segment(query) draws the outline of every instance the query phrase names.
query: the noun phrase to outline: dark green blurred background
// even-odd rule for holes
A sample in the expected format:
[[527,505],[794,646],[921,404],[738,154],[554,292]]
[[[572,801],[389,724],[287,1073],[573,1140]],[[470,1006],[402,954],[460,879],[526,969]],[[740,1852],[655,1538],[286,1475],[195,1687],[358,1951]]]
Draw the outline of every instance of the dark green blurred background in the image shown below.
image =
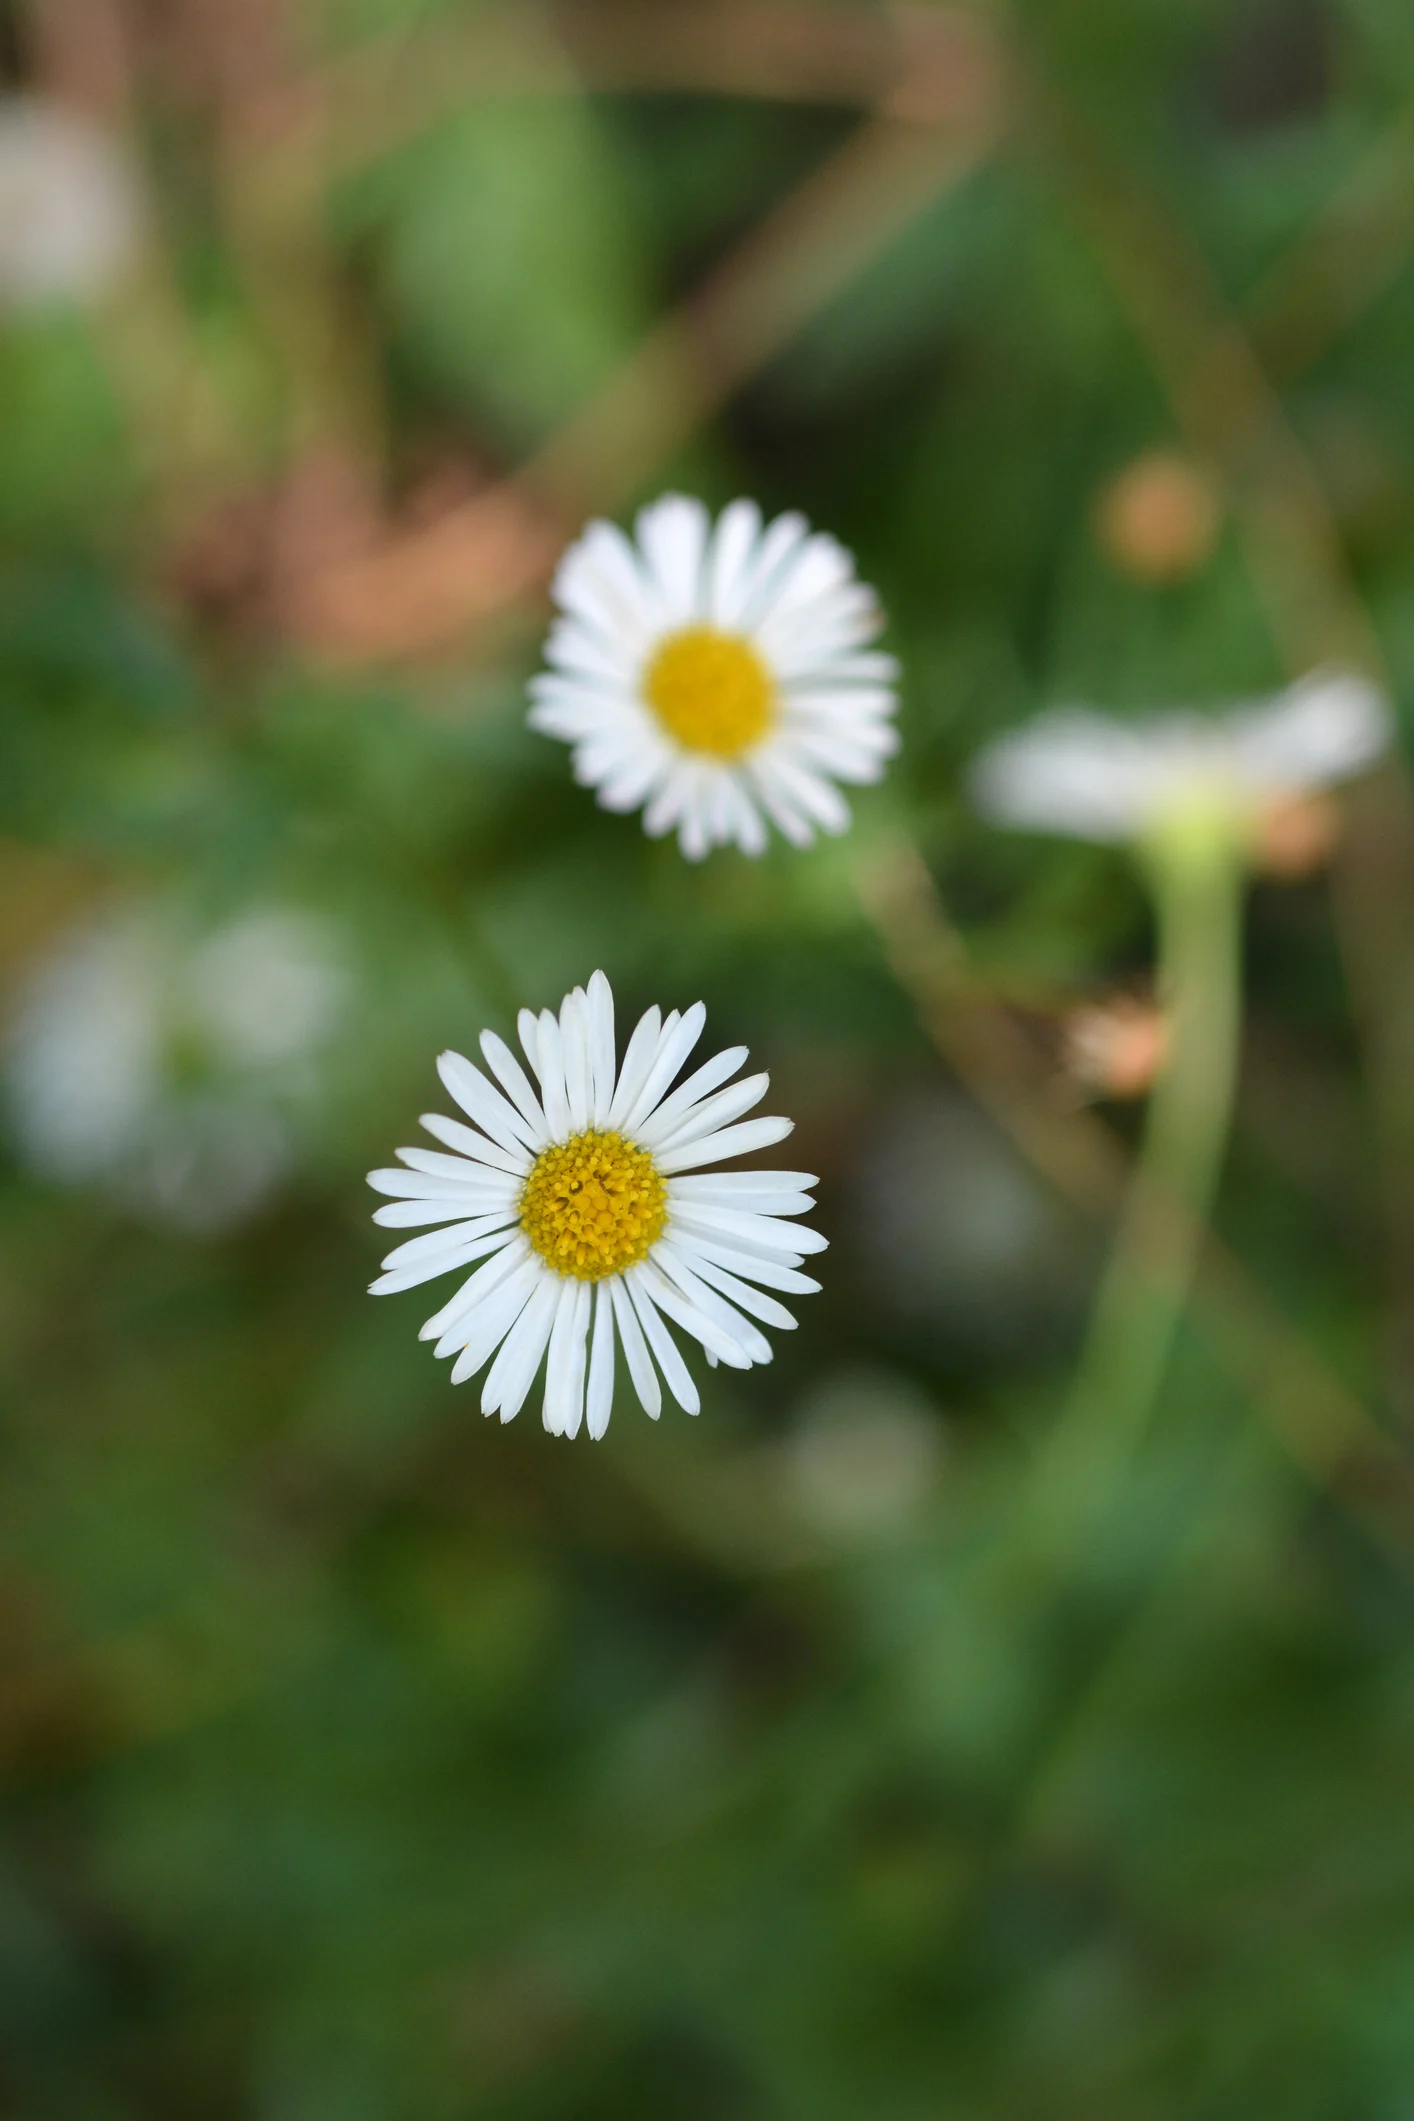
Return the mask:
[[[69,108],[125,157],[137,236],[54,293],[13,262],[41,209],[0,160],[0,948],[9,1045],[0,1292],[0,2112],[19,2121],[832,2121],[1410,2121],[1414,2114],[1414,1531],[1404,1450],[1414,1412],[1414,814],[1397,765],[1348,802],[1334,867],[1253,888],[1243,1087],[1219,1219],[1231,1275],[1186,1332],[1120,1515],[1086,1585],[1016,1609],[979,1591],[977,1565],[1064,1393],[1105,1231],[988,1117],[986,1025],[1019,1038],[1045,1123],[1131,1140],[1135,1107],[1081,1102],[1060,1026],[1074,1002],[1146,990],[1152,938],[1140,882],[1116,852],[998,835],[967,813],[960,771],[984,737],[1059,696],[1125,709],[1231,700],[1330,657],[1381,668],[1397,701],[1414,680],[1414,22],[1407,0],[1063,0],[966,12],[801,0],[539,6],[482,0],[9,0],[0,45],[12,92]],[[363,1179],[439,1100],[433,1057],[560,995],[602,964],[631,1016],[706,998],[711,1044],[748,1043],[820,1184],[824,1287],[764,1372],[705,1372],[701,1419],[619,1405],[602,1446],[488,1423],[416,1337],[428,1293],[368,1300],[381,1252]],[[665,487],[801,508],[856,549],[904,666],[903,755],[842,843],[692,867],[572,786],[564,751],[523,728],[554,555],[589,513],[624,514]],[[970,953],[942,1035],[876,878],[919,846]]]

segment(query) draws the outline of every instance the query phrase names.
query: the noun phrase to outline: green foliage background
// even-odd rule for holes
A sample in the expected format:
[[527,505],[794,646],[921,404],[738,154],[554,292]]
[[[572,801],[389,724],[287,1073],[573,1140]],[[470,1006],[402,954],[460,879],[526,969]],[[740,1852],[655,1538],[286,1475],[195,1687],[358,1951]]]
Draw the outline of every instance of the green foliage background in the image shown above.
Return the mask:
[[[1015,1606],[986,1592],[984,1558],[1065,1390],[1105,1233],[1032,1170],[931,1046],[859,900],[859,864],[911,834],[967,942],[977,991],[1042,1027],[1073,997],[1144,979],[1152,942],[1139,880],[1115,852],[1000,836],[967,812],[960,773],[984,737],[1060,697],[1128,710],[1267,690],[1369,621],[1398,701],[1414,678],[1414,224],[1408,215],[1414,20],[1396,0],[1074,0],[973,19],[994,63],[968,153],[855,250],[849,153],[874,86],[866,54],[951,17],[750,1],[631,17],[406,0],[207,11],[192,3],[143,18],[120,110],[154,202],[153,256],[97,307],[10,317],[0,335],[0,957],[12,1015],[43,952],[94,909],[156,897],[199,925],[287,902],[334,922],[354,984],[284,1191],[241,1228],[198,1239],[33,1175],[14,1127],[0,1195],[0,2109],[22,2121],[598,2121],[598,2116],[871,2121],[1407,2121],[1414,2104],[1414,1546],[1405,1457],[1411,1406],[1411,840],[1400,768],[1352,802],[1334,874],[1252,892],[1244,1076],[1220,1231],[1295,1340],[1260,1389],[1195,1317],[1120,1510],[1083,1582]],[[426,1294],[367,1300],[382,1244],[362,1179],[438,1100],[433,1057],[560,995],[603,964],[631,1018],[705,997],[713,1043],[747,1042],[820,1185],[825,1290],[762,1373],[704,1372],[701,1419],[619,1405],[602,1446],[487,1423],[416,1338]],[[557,537],[669,487],[801,508],[856,549],[904,666],[903,755],[846,842],[699,867],[595,808],[521,717],[546,613],[541,570],[498,598],[470,571],[465,629],[424,652],[340,655],[288,618],[289,548],[258,529],[303,466],[332,454],[363,467],[386,523],[407,525],[429,472],[485,487],[519,468]],[[850,264],[759,360],[732,362],[721,406],[654,430],[649,376],[611,420],[600,395],[662,318],[727,266],[833,156],[847,158],[824,236]],[[1096,538],[1096,496],[1140,450],[1196,454],[1223,495],[1216,549],[1181,581],[1139,581]],[[1242,427],[1200,326],[1222,316],[1271,392],[1260,431]],[[1334,1373],[1374,1420],[1292,1457],[1316,1374]],[[15,79],[46,86],[44,9],[8,23]],[[326,127],[269,129],[275,53]],[[859,83],[818,87],[821,53],[859,33]],[[555,437],[593,415],[570,481]]]

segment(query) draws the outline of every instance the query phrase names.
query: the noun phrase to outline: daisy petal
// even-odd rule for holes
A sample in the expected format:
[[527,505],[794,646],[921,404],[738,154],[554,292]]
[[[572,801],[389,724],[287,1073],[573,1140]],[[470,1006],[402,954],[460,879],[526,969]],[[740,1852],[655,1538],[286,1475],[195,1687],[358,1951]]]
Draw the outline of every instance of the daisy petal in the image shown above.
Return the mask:
[[730,1127],[691,1143],[679,1151],[657,1159],[659,1168],[666,1176],[681,1170],[689,1170],[769,1146],[785,1138],[794,1129],[794,1122],[787,1118],[763,1117]]
[[661,1097],[678,1073],[701,1035],[706,1019],[705,1006],[700,1001],[688,1009],[679,1022],[665,1024],[659,1048],[640,1093],[620,1124],[629,1135],[652,1113]]
[[543,1108],[521,1066],[508,1046],[490,1030],[481,1033],[480,1046],[488,1065],[532,1132],[534,1146],[541,1147],[549,1140],[549,1130]]
[[590,1284],[567,1277],[561,1287],[550,1336],[542,1421],[548,1433],[572,1436],[577,1433],[582,1421],[586,1331],[588,1319]]
[[586,1393],[586,1420],[590,1438],[600,1440],[606,1431],[612,1410],[615,1342],[613,1305],[609,1282],[601,1281],[595,1288],[595,1314]]
[[637,1097],[658,1046],[662,1021],[660,1009],[655,1004],[642,1016],[631,1037],[624,1058],[608,1117],[608,1125],[615,1129],[620,1128],[625,1114]]
[[749,1049],[743,1046],[724,1050],[698,1069],[659,1105],[641,1131],[645,1145],[651,1147],[660,1142],[665,1131],[677,1122],[679,1118],[738,1070],[748,1056]]
[[518,1154],[523,1146],[534,1150],[539,1144],[536,1133],[516,1107],[486,1080],[464,1056],[449,1050],[438,1057],[437,1068],[444,1086],[481,1131],[506,1150]]
[[640,1270],[635,1269],[623,1278],[644,1334],[670,1391],[685,1412],[694,1415],[700,1411],[700,1397],[679,1351],[658,1311],[648,1290],[641,1285]]
[[743,1310],[765,1323],[783,1330],[795,1330],[798,1323],[793,1314],[761,1291],[685,1244],[684,1256],[701,1279],[724,1294]]
[[770,1082],[769,1074],[761,1073],[720,1091],[697,1105],[651,1143],[657,1153],[668,1153],[676,1151],[741,1117],[764,1097]]
[[603,1285],[609,1288],[616,1324],[633,1384],[641,1405],[650,1418],[658,1420],[661,1407],[661,1389],[636,1312],[622,1278],[615,1278]]
[[484,1415],[499,1412],[503,1425],[513,1419],[523,1405],[547,1346],[558,1300],[558,1283],[550,1274],[541,1274],[524,1309],[502,1343],[483,1386],[481,1404]]
[[614,1094],[615,1078],[614,1010],[612,990],[603,971],[595,971],[586,989],[589,1020],[588,1039],[592,1090],[591,1099],[591,1118],[594,1126],[601,1127],[605,1125]]

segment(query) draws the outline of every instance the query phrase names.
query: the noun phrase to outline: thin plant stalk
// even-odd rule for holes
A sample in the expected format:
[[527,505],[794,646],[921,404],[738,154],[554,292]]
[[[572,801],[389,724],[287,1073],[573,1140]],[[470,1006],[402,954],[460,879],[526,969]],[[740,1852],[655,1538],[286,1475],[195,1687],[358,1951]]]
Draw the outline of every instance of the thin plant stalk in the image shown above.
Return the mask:
[[1168,1054],[1151,1096],[1139,1159],[1098,1289],[1085,1343],[1067,1402],[1036,1458],[1021,1502],[1022,1548],[1058,1564],[1073,1559],[1102,1522],[1120,1487],[1158,1399],[1190,1295],[1227,1145],[1237,1072],[1241,1009],[1240,945],[1243,872],[1241,838],[1230,819],[1205,812],[1173,819],[1150,837],[1144,849],[1157,915],[1159,988],[1169,1024]]

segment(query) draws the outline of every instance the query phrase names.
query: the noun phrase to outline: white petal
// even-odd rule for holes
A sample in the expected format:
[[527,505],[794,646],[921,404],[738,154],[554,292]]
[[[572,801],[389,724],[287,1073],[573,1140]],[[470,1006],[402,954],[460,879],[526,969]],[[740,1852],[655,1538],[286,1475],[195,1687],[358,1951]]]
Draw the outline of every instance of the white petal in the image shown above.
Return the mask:
[[655,1246],[650,1265],[657,1268],[679,1291],[696,1312],[713,1322],[739,1350],[749,1364],[766,1364],[773,1358],[770,1343],[741,1313],[698,1275],[684,1254],[671,1244],[661,1243]]
[[697,1414],[700,1410],[700,1397],[680,1353],[641,1278],[641,1269],[635,1267],[623,1278],[645,1336],[673,1396],[686,1413]]
[[614,1318],[610,1283],[606,1279],[595,1287],[595,1315],[586,1394],[586,1419],[590,1438],[600,1440],[606,1431],[612,1408],[614,1377]]
[[589,1045],[588,1004],[583,989],[577,987],[564,1000],[559,1019],[567,1098],[571,1126],[577,1134],[588,1128],[591,1114],[591,1083]]
[[560,1295],[550,1336],[542,1422],[549,1433],[574,1436],[582,1423],[586,1336],[591,1284],[571,1278],[566,1280]]
[[566,1139],[573,1130],[564,1069],[563,1043],[558,1018],[548,1009],[541,1012],[537,1028],[537,1070],[540,1080],[543,1100],[552,1140]]
[[480,1130],[506,1150],[516,1154],[524,1147],[534,1151],[539,1145],[534,1131],[514,1105],[489,1083],[476,1067],[462,1055],[450,1050],[439,1055],[437,1068],[443,1084]]
[[640,1129],[640,1136],[646,1146],[653,1147],[688,1109],[706,1097],[737,1070],[748,1056],[749,1049],[742,1046],[725,1049],[704,1064],[666,1097]]
[[530,1300],[538,1281],[540,1263],[532,1258],[523,1261],[486,1302],[475,1310],[461,1330],[462,1346],[452,1369],[451,1382],[456,1384],[466,1381],[480,1369],[513,1326]]
[[539,1038],[538,1019],[535,1013],[523,1007],[518,1013],[517,1030],[524,1052],[538,1079],[539,1073]]
[[665,1153],[677,1151],[741,1116],[761,1101],[769,1087],[770,1074],[760,1073],[728,1087],[707,1098],[683,1115],[677,1124],[656,1136],[656,1148]]
[[722,1237],[748,1251],[761,1251],[771,1255],[801,1255],[820,1252],[828,1248],[828,1241],[812,1226],[703,1203],[679,1203],[673,1212],[677,1226],[697,1230],[714,1237]]
[[1368,680],[1338,671],[1317,670],[1264,706],[1240,711],[1231,718],[1235,748],[1258,784],[1295,789],[1318,787],[1347,778],[1368,766],[1390,745],[1393,721],[1385,695]]
[[482,1203],[462,1192],[447,1198],[431,1199],[425,1198],[401,1200],[376,1210],[372,1218],[377,1225],[388,1228],[420,1228],[462,1220],[475,1213]]
[[463,1377],[473,1374],[496,1348],[547,1271],[534,1255],[523,1255],[513,1261],[509,1271],[499,1271],[494,1286],[463,1309],[435,1344],[434,1353],[438,1360],[459,1353],[467,1356]]
[[808,534],[808,522],[798,512],[789,512],[774,519],[766,529],[754,552],[743,589],[739,622],[744,630],[749,629],[774,598],[779,582],[792,558]]
[[764,1322],[783,1330],[794,1330],[797,1325],[796,1317],[772,1298],[693,1249],[687,1249],[686,1254],[695,1272],[705,1281],[721,1291],[743,1309]]
[[610,1288],[615,1320],[632,1381],[641,1404],[652,1419],[659,1418],[661,1406],[661,1389],[634,1306],[621,1277],[604,1284]]
[[624,1115],[636,1100],[658,1047],[662,1024],[661,1012],[656,1005],[647,1010],[632,1034],[627,1048],[610,1109],[608,1124],[613,1129],[621,1128]]
[[769,752],[755,755],[752,760],[757,779],[763,786],[768,780],[786,800],[829,834],[840,834],[848,828],[850,817],[848,805],[832,785],[791,756],[785,744],[781,742]]
[[522,1068],[510,1048],[493,1032],[486,1030],[481,1033],[480,1046],[486,1061],[527,1124],[537,1147],[543,1147],[549,1140],[548,1126],[542,1106]]
[[1088,710],[1064,707],[1046,712],[1023,729],[1009,732],[985,748],[974,762],[967,779],[972,800],[981,813],[1001,824],[1038,829],[1102,842],[1120,840],[1143,829],[1155,794],[1158,753],[1147,748],[1140,731]]
[[692,1234],[690,1239],[694,1258],[701,1272],[701,1260],[707,1260],[754,1282],[786,1293],[803,1295],[819,1293],[820,1283],[791,1267],[749,1252],[727,1243]]
[[394,1248],[380,1263],[385,1270],[408,1269],[459,1251],[464,1244],[478,1240],[496,1230],[505,1230],[514,1217],[503,1210],[499,1213],[476,1217],[407,1241]]
[[586,785],[597,785],[599,803],[605,810],[624,812],[639,806],[655,788],[660,778],[671,767],[672,759],[667,747],[655,741],[642,747],[642,756],[628,759],[611,771],[581,770],[581,761],[576,759],[576,775]]
[[785,1138],[795,1128],[792,1120],[779,1117],[762,1117],[723,1130],[691,1144],[675,1154],[670,1153],[656,1160],[664,1177],[680,1170],[690,1170],[771,1145]]
[[761,513],[754,500],[742,499],[730,503],[718,520],[707,559],[704,604],[705,616],[723,630],[733,630],[741,619],[748,570],[761,533]]
[[800,850],[813,844],[815,833],[809,821],[787,797],[770,771],[769,764],[757,754],[746,760],[745,767],[755,795],[776,827],[790,843]]
[[701,617],[703,608],[703,568],[710,518],[700,500],[670,493],[639,512],[635,525],[638,542],[649,572],[658,587],[668,625],[677,628]]
[[[693,1183],[691,1179],[675,1177],[667,1184],[668,1202],[687,1208],[694,1204],[727,1206],[748,1213],[769,1216],[794,1216],[810,1212],[816,1204],[812,1195],[797,1192],[773,1192],[764,1188],[743,1188],[727,1196],[685,1190]],[[756,1173],[731,1174],[745,1178],[756,1178]]]
[[[650,1259],[633,1270],[637,1289],[709,1352],[732,1368],[744,1369],[752,1367],[752,1359],[736,1337],[694,1303]],[[766,1347],[766,1361],[770,1357],[769,1343]]]
[[734,776],[732,793],[733,835],[742,852],[755,859],[764,853],[768,842],[768,837],[758,809],[747,788],[739,776]]
[[547,635],[543,651],[545,660],[556,670],[573,674],[589,682],[597,682],[608,687],[631,688],[638,659],[633,642],[608,638],[569,617],[556,621]]
[[664,1027],[658,1050],[640,1093],[622,1121],[623,1131],[631,1134],[654,1110],[700,1037],[706,1020],[705,1006],[699,1002],[691,1006],[677,1023],[670,1017]]
[[[398,1149],[396,1153],[411,1170],[455,1175],[452,1167],[459,1161],[466,1170],[464,1159],[514,1178],[522,1178],[531,1166],[531,1153],[521,1143],[508,1150],[472,1129],[439,1114],[421,1115],[420,1124],[457,1152],[455,1159],[415,1147]],[[474,1169],[468,1174],[476,1178],[484,1174]]]
[[676,826],[695,802],[697,783],[696,767],[682,754],[678,752],[644,812],[643,829],[651,837],[661,837]]
[[817,1175],[798,1171],[764,1170],[744,1171],[710,1171],[701,1175],[675,1178],[669,1188],[670,1195],[690,1200],[713,1201],[725,1206],[744,1206],[748,1204],[738,1196],[754,1189],[763,1188],[773,1192],[804,1193],[820,1184]]
[[397,1198],[430,1200],[476,1198],[490,1206],[515,1197],[518,1190],[518,1179],[472,1162],[457,1160],[464,1175],[429,1175],[403,1168],[389,1167],[367,1174],[367,1182],[377,1192]]
[[508,1237],[503,1255],[482,1267],[463,1284],[440,1310],[426,1321],[420,1330],[419,1338],[437,1340],[462,1317],[466,1315],[520,1263],[533,1256],[523,1236],[517,1232]]
[[370,1285],[370,1294],[399,1293],[462,1267],[502,1247],[506,1241],[506,1232],[503,1228],[494,1233],[483,1232],[477,1238],[463,1240],[459,1245],[420,1263],[407,1265],[384,1273]]
[[714,842],[709,816],[708,793],[704,784],[707,777],[703,768],[692,768],[693,784],[689,798],[683,803],[679,823],[679,841],[681,851],[686,859],[693,862],[702,860]]
[[633,547],[618,527],[602,519],[591,522],[576,543],[569,548],[558,568],[551,591],[558,606],[575,614],[608,637],[638,645],[663,622],[660,602],[644,575]]
[[604,1127],[613,1097],[616,1071],[614,1029],[614,1007],[611,985],[602,970],[597,970],[591,977],[586,991],[589,1022],[588,1042],[592,1091],[592,1123],[597,1128]]
[[528,1394],[548,1342],[559,1294],[557,1279],[547,1274],[540,1276],[525,1307],[502,1344],[484,1384],[481,1403],[484,1414],[499,1411],[503,1425],[515,1417]]

